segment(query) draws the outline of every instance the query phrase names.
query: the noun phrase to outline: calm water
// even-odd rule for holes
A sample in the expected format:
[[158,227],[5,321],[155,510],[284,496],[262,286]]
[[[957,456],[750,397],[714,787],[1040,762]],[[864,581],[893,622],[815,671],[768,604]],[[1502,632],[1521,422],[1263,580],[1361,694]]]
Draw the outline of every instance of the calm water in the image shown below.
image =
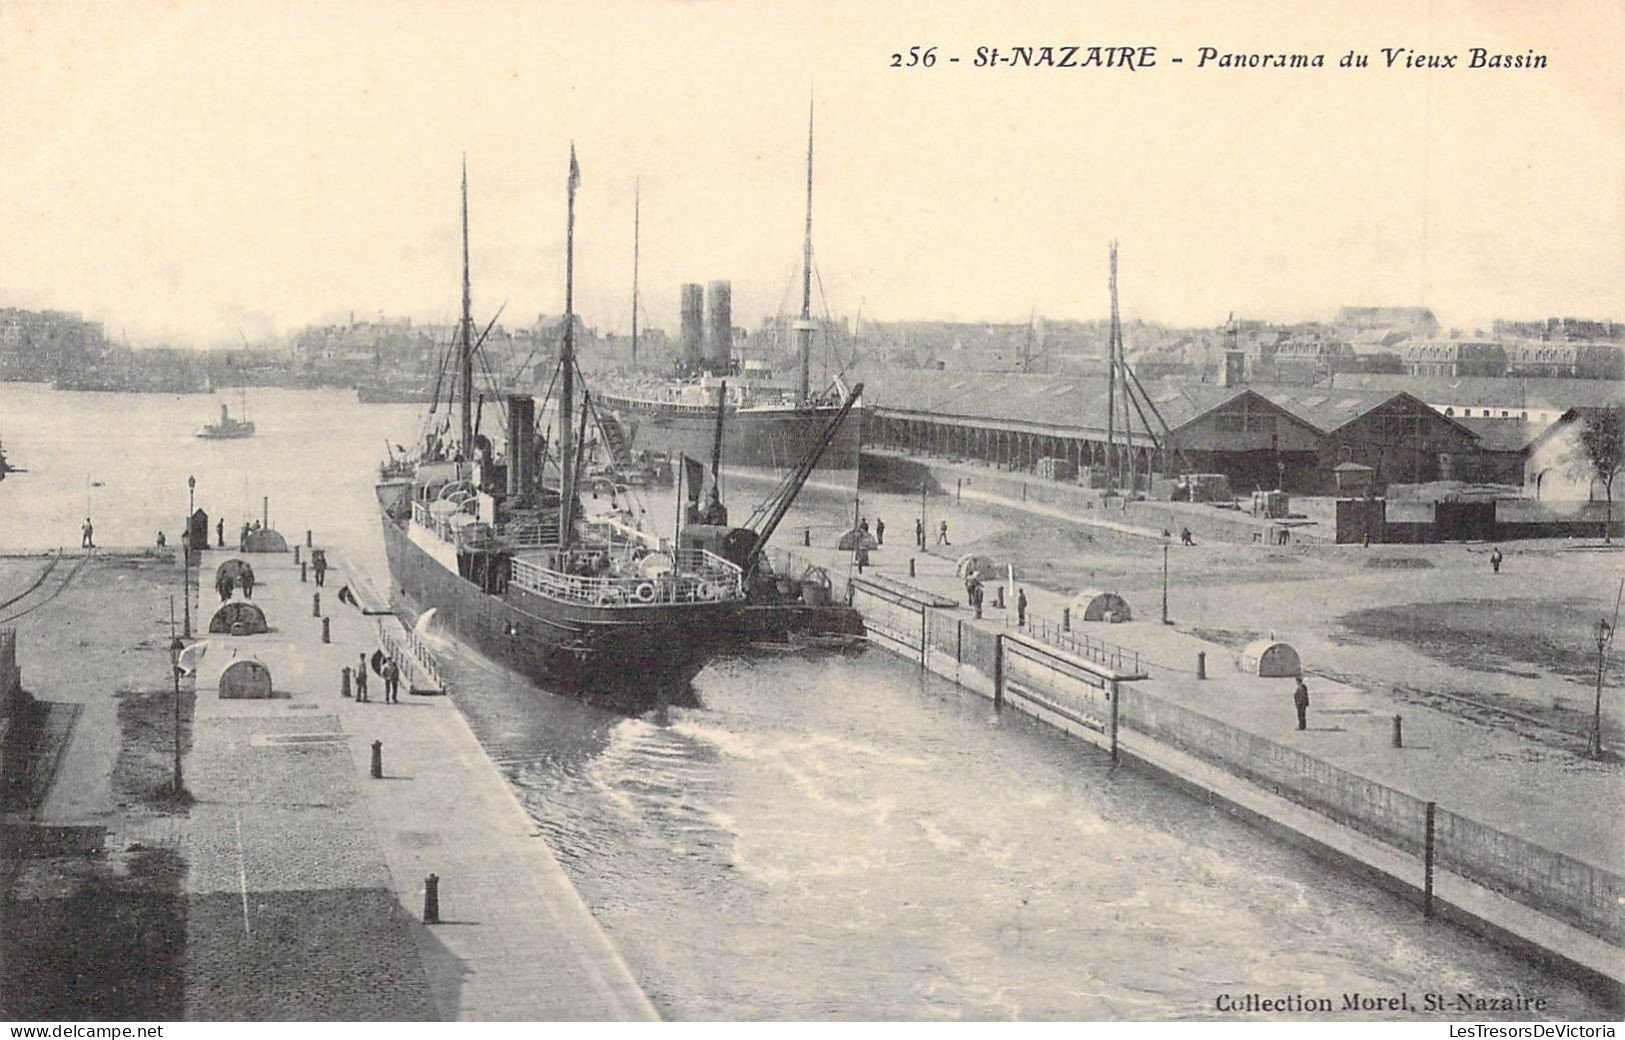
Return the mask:
[[[611,716],[533,688],[509,672],[441,641],[457,700],[662,1013],[680,1019],[1208,1018],[1219,993],[1324,996],[1465,991],[1548,995],[1557,1018],[1605,1018],[1611,1013],[1564,982],[1451,927],[1424,925],[1415,910],[1137,774],[1110,771],[1102,755],[883,654],[766,656],[720,660],[696,680],[702,706],[638,720]],[[385,439],[406,444],[416,429],[415,406],[362,406],[342,392],[252,391],[247,403],[260,435],[244,442],[198,442],[191,433],[218,413],[216,398],[70,394],[0,383],[0,434],[13,461],[33,472],[0,481],[0,549],[76,545],[87,498],[101,544],[148,544],[160,526],[175,537],[186,506],[186,475],[196,475],[198,504],[235,527],[270,494],[273,522],[291,534],[310,526],[382,571],[371,484]],[[649,503],[664,525],[670,498]]]

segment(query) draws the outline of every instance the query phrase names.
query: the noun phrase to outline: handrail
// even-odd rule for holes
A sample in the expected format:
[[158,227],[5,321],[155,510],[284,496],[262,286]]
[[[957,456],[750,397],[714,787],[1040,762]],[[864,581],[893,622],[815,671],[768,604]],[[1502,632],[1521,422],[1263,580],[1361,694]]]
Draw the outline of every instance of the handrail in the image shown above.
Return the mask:
[[562,599],[604,607],[633,607],[657,604],[732,601],[742,600],[744,596],[743,574],[738,566],[704,549],[683,549],[676,552],[676,570],[652,577],[639,574],[599,576],[571,574],[541,562],[519,558],[513,559],[510,583],[524,589]]

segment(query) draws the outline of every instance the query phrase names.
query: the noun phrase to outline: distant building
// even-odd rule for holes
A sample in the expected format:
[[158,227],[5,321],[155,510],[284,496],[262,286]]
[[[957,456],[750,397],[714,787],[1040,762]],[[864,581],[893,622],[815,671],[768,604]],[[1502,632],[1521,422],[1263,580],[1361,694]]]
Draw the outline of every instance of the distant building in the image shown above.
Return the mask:
[[1497,377],[1506,375],[1508,367],[1507,347],[1503,343],[1493,340],[1473,338],[1411,339],[1399,344],[1398,353],[1412,376],[1480,377]]
[[1440,332],[1439,323],[1431,310],[1425,307],[1346,306],[1339,309],[1333,324],[1349,330],[1380,330],[1401,332],[1405,338],[1432,338]]

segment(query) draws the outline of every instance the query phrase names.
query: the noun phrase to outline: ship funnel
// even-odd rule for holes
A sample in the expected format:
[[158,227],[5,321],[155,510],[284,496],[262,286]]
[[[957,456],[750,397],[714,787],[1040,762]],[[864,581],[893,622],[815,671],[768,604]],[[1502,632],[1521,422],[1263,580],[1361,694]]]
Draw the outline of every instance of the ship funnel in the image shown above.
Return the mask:
[[534,399],[529,395],[510,395],[508,399],[506,456],[507,468],[507,496],[516,500],[525,497],[538,475],[530,472],[534,447]]
[[708,285],[706,365],[712,372],[722,374],[729,372],[731,365],[732,347],[731,296],[731,282],[724,280],[713,280]]
[[704,331],[704,291],[702,286],[690,283],[681,287],[681,362],[685,369],[693,372],[701,366],[703,359]]

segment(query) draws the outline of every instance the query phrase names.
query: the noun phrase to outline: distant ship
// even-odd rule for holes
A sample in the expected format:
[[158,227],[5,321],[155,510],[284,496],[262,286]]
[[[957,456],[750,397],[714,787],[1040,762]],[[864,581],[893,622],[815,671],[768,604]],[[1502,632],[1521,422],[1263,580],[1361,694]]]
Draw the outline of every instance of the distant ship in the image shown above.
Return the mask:
[[256,428],[253,422],[245,419],[241,420],[230,418],[227,404],[222,403],[220,407],[221,415],[219,422],[205,425],[198,430],[196,436],[205,439],[237,439],[255,436]]
[[433,388],[421,383],[397,379],[387,379],[358,383],[355,388],[359,402],[363,404],[432,403],[436,398]]
[[[735,473],[766,469],[776,475],[796,465],[819,440],[837,414],[846,407],[850,389],[837,376],[830,387],[818,392],[808,382],[812,335],[818,324],[811,317],[813,164],[813,122],[809,110],[806,219],[803,249],[803,296],[800,317],[791,325],[796,333],[800,372],[796,383],[777,382],[769,370],[747,366],[735,372],[731,356],[731,288],[723,282],[711,283],[711,358],[697,356],[702,320],[701,287],[685,285],[682,309],[685,367],[703,372],[698,378],[623,386],[598,398],[600,406],[614,417],[629,448],[657,455],[707,457],[716,438],[717,408],[721,405],[727,431],[721,462]],[[852,409],[817,462],[818,470],[857,471],[861,436],[861,407]],[[636,355],[636,326],[634,322],[632,352]],[[633,312],[637,313],[635,274]]]

